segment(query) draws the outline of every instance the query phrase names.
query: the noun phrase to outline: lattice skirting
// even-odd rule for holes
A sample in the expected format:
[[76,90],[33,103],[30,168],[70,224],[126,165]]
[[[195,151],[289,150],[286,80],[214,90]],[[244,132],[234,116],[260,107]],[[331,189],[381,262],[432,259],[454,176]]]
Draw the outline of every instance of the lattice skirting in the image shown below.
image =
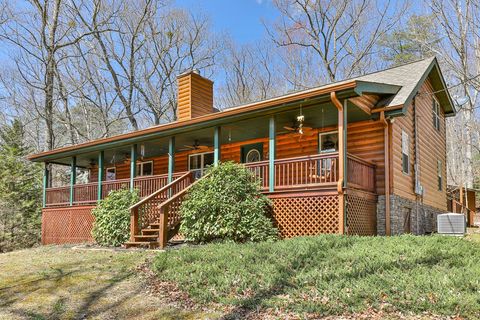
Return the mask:
[[374,194],[354,189],[348,189],[346,196],[347,226],[347,233],[351,235],[363,235],[368,236],[377,234],[376,225],[376,210],[377,198]]
[[93,239],[91,235],[94,219],[91,213],[94,206],[72,206],[74,207],[54,208],[44,208],[42,211],[42,244],[57,244],[72,243],[93,242]]
[[268,196],[272,199],[272,214],[278,228],[281,236],[285,238],[308,235],[315,235],[325,233],[339,233],[339,214],[338,210],[339,204],[339,198],[336,192],[319,194],[315,193],[272,195]]

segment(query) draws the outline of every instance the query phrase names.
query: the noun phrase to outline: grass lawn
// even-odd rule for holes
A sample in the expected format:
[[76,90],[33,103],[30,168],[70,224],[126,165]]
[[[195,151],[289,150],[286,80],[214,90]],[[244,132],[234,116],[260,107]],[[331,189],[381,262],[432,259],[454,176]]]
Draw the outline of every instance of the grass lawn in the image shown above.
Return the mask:
[[363,313],[369,310],[387,313],[391,312],[432,317],[460,315],[465,318],[480,318],[480,243],[459,238],[435,236],[424,237],[406,236],[386,238],[382,237],[344,237],[324,236],[299,238],[271,243],[245,244],[214,244],[196,247],[190,247],[158,254],[154,261],[154,269],[160,280],[175,283],[199,304],[215,303],[248,313],[260,310],[277,310],[302,316],[309,314],[319,316]]
[[135,268],[157,253],[150,251],[111,251],[75,250],[70,246],[49,246],[0,254],[0,319],[173,319],[199,319],[214,316],[200,312],[186,311],[166,303],[163,298],[149,292],[144,279],[139,276],[140,272],[136,272]]

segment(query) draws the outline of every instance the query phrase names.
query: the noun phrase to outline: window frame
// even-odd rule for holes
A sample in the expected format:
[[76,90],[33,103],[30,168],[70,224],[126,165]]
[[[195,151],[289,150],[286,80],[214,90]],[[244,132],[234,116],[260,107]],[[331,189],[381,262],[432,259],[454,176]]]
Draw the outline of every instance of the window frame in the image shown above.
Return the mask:
[[439,191],[443,191],[443,163],[441,160],[437,159],[437,190]]
[[[404,130],[402,128],[401,135],[401,153],[402,169],[402,173],[406,175],[410,175],[411,168],[410,167],[410,137],[408,133]],[[406,149],[407,153],[404,153],[404,135],[406,138],[407,147]],[[406,161],[406,166],[405,165],[405,159]],[[405,167],[406,168],[406,172],[405,169]]]
[[[139,177],[153,176],[154,174],[154,162],[153,160],[149,160],[147,161],[137,162],[136,165],[136,176]],[[144,164],[148,164],[146,163],[151,163],[151,174],[143,174],[143,168]]]
[[[326,154],[339,151],[337,147],[338,143],[338,130],[331,130],[333,131],[319,132],[318,135],[318,150],[319,154]],[[326,150],[322,151],[322,136],[324,136],[333,134],[336,133],[337,135],[337,141],[336,146],[334,151],[328,150]]]
[[[106,167],[105,170],[105,181],[115,181],[116,179],[116,166],[112,166],[114,167]],[[113,179],[109,179],[108,177],[108,173],[112,168],[113,170],[114,177]]]
[[434,128],[438,131],[440,131],[441,124],[441,120],[440,105],[438,101],[433,96],[432,101],[433,99],[432,106],[432,110],[433,124]]
[[[197,153],[192,153],[188,155],[188,171],[200,172],[200,176],[203,176],[205,169],[205,161],[204,163],[205,155],[208,154],[214,154],[214,151],[209,151],[205,152]],[[200,167],[199,169],[192,169],[190,168],[191,162],[191,158],[195,156],[201,156]]]

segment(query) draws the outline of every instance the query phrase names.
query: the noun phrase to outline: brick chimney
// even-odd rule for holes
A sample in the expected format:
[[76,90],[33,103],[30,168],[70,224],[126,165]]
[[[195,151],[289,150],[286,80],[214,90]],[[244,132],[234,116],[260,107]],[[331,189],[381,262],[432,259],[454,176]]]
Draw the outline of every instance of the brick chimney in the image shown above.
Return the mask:
[[188,71],[181,74],[177,77],[178,87],[178,95],[177,118],[178,121],[187,120],[200,116],[212,113],[214,112],[213,103],[213,83],[212,81],[201,76],[198,70],[194,69],[195,70]]

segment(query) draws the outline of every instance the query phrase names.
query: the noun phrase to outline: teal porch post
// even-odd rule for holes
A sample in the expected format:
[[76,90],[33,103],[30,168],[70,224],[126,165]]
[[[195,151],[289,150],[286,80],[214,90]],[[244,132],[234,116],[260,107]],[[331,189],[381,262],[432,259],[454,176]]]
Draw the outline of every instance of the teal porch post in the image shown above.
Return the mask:
[[272,115],[269,120],[269,191],[272,192],[274,191],[275,183],[275,165],[276,143],[276,138],[275,119],[273,115]]
[[102,198],[103,190],[103,186],[104,166],[104,151],[100,151],[98,157],[98,185],[97,190],[98,191],[97,198],[99,202]]
[[175,165],[175,137],[173,136],[169,138],[168,157],[168,183],[170,183],[173,181],[173,177]]
[[76,162],[76,158],[75,156],[71,158],[71,163],[70,182],[70,206],[72,206],[74,202],[74,187],[76,183],[76,167],[77,169]]
[[[343,150],[340,151],[343,152],[343,157],[344,161],[343,166],[343,170],[344,174],[343,179],[343,187],[346,188],[347,186],[347,169],[348,161],[347,154],[348,156],[347,149],[347,125],[348,121],[347,120],[347,116],[348,100],[346,99],[344,100],[343,113],[343,122],[344,120],[343,127],[343,133],[342,131],[343,136],[344,146]],[[345,217],[346,219],[346,214]]]
[[136,170],[137,150],[137,145],[135,144],[131,146],[131,155],[130,160],[131,158],[130,169],[130,191],[133,191],[135,187],[134,184],[134,179],[136,176]]
[[46,162],[44,167],[43,184],[43,208],[45,208],[47,203],[47,190],[49,183],[49,163]]
[[221,145],[220,141],[221,133],[221,129],[218,125],[216,128],[215,126],[214,137],[214,166],[218,166],[219,163],[221,158]]

